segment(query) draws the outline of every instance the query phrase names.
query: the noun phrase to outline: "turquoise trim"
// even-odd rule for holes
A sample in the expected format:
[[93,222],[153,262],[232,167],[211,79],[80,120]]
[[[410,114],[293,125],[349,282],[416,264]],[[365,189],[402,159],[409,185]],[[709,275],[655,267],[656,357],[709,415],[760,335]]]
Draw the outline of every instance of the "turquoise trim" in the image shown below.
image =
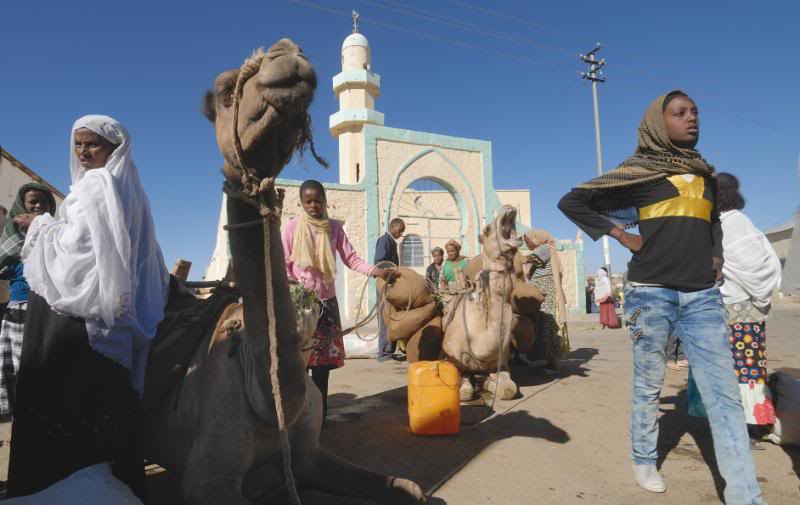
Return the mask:
[[577,307],[572,307],[567,310],[571,314],[586,314],[585,285],[584,247],[583,241],[575,242],[563,242],[559,241],[558,250],[574,250],[576,253],[576,276],[575,274]]
[[[345,184],[324,182],[322,184],[325,189],[330,189],[347,191],[362,192],[365,190],[363,183],[355,184]],[[275,186],[300,187],[304,181],[278,178],[275,182]]]
[[361,125],[365,123],[369,123],[379,125],[383,125],[384,121],[384,114],[368,108],[352,109],[340,110],[330,116],[329,121],[329,128],[334,135],[346,127],[352,125]]
[[[420,156],[427,154],[436,147],[478,152],[482,153],[482,158],[484,181],[489,180],[488,184],[484,183],[483,209],[479,207],[470,184],[465,185],[470,189],[476,227],[480,231],[480,214],[486,210],[492,202],[490,195],[496,197],[492,180],[491,143],[487,141],[447,136],[367,124],[363,129],[365,162],[364,183],[367,195],[367,244],[374,244],[382,233],[379,217],[381,206],[379,199],[378,176],[377,143],[379,139],[420,145],[422,151],[429,149],[429,152],[416,153]],[[447,160],[460,176],[465,177],[460,169],[440,151],[440,155]],[[369,304],[375,304],[375,289],[369,289]],[[374,262],[374,250],[368,250],[368,261]],[[462,211],[462,220],[467,214]],[[369,212],[372,208],[379,212]],[[404,170],[409,163],[406,162]]]
[[472,188],[462,170],[440,150],[434,147],[427,147],[412,155],[397,172],[393,178],[384,206],[384,230],[388,231],[391,218],[391,206],[398,188],[400,178],[405,171],[419,159],[431,153],[435,153],[447,162],[459,177],[469,193],[470,205],[465,201],[460,193],[445,180],[437,177],[425,177],[440,183],[452,195],[458,204],[461,215],[461,227],[459,231],[465,255],[470,256],[470,241],[465,239],[469,224],[468,213],[471,213],[476,224],[476,228],[480,229],[480,222],[476,199]]
[[378,96],[380,91],[381,79],[379,75],[367,70],[344,70],[332,78],[333,89],[337,99],[340,92],[340,88],[344,88],[348,85],[352,84],[356,84],[371,91],[374,96]]

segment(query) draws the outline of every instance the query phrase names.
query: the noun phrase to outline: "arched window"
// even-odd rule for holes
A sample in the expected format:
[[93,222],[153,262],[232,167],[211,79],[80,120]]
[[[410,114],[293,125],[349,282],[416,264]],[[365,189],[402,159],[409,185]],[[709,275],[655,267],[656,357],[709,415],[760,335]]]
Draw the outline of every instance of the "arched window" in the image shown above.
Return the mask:
[[414,267],[420,267],[424,266],[424,256],[423,243],[421,237],[415,234],[408,234],[403,240],[401,244],[400,259],[401,266]]

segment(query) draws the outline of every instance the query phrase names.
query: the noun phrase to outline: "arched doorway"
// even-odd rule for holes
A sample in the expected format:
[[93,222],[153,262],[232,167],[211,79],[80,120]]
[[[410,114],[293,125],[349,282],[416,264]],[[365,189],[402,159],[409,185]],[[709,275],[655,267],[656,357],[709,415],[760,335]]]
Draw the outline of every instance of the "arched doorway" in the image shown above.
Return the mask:
[[436,247],[444,248],[445,243],[453,238],[464,244],[465,228],[464,204],[459,196],[441,182],[433,178],[423,177],[412,181],[400,194],[397,204],[397,216],[406,222],[406,236],[401,244],[401,264],[407,259],[409,266],[421,272],[432,261],[431,250]]

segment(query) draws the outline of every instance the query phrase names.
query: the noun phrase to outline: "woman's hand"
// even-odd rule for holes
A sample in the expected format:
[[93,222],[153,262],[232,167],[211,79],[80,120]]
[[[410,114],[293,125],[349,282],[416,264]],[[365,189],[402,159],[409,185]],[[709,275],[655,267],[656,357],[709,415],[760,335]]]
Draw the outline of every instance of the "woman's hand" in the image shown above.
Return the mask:
[[401,276],[400,272],[396,270],[392,269],[384,269],[379,267],[375,267],[374,275],[377,279],[379,277],[385,281],[390,283],[396,278]]
[[29,227],[32,222],[37,216],[36,214],[24,214],[15,217],[14,221],[18,228],[22,232],[27,232]]
[[641,236],[625,232],[623,229],[615,227],[609,234],[609,235],[618,240],[619,243],[634,253],[639,252],[643,246],[643,240]]
[[723,275],[723,266],[724,262],[723,258],[717,257],[712,257],[712,267],[714,272],[715,280],[719,286],[724,282]]

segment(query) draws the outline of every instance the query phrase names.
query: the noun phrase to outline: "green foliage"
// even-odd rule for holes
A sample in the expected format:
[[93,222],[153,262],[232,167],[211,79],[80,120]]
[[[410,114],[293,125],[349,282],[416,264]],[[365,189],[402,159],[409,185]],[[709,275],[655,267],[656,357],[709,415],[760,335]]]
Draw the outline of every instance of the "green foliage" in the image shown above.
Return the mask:
[[304,310],[314,307],[319,301],[317,296],[314,292],[307,290],[301,283],[292,283],[290,286],[290,294],[293,304],[298,315]]

